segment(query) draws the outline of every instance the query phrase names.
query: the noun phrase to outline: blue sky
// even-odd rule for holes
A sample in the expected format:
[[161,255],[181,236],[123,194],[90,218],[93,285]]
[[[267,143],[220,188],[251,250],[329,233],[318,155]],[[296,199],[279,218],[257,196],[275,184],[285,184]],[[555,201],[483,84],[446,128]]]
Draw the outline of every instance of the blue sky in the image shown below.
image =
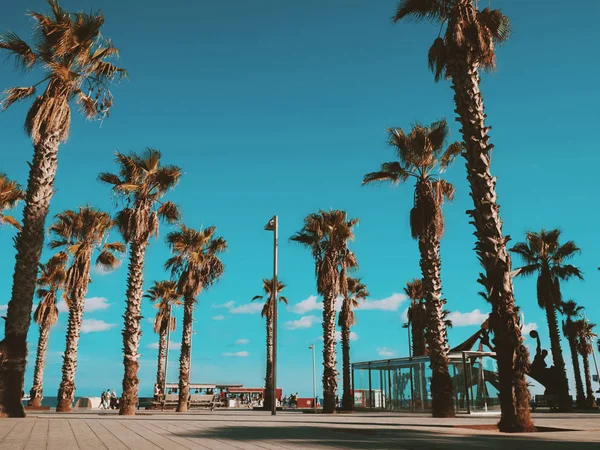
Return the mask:
[[[281,309],[279,384],[286,391],[308,395],[312,392],[310,343],[321,349],[319,311],[306,309],[316,293],[313,262],[308,251],[286,240],[301,227],[304,216],[320,208],[344,209],[361,220],[352,246],[361,267],[359,272],[379,309],[360,310],[351,352],[354,361],[406,355],[407,342],[401,316],[407,305],[399,295],[407,280],[419,275],[417,244],[410,237],[408,218],[413,186],[360,187],[362,176],[394,156],[385,143],[385,129],[390,126],[408,127],[415,121],[429,123],[446,116],[452,128],[452,139],[459,140],[451,89],[446,81],[435,85],[426,65],[426,53],[438,29],[430,24],[390,23],[397,0],[309,0],[301,2],[271,0],[175,1],[168,4],[157,1],[64,0],[66,9],[102,9],[107,18],[103,32],[121,51],[120,63],[131,77],[114,88],[115,102],[110,119],[98,124],[74,115],[69,141],[60,147],[59,166],[51,213],[88,204],[114,212],[109,190],[95,181],[99,171],[114,170],[114,152],[140,151],[148,146],[162,150],[165,162],[180,165],[186,173],[170,198],[181,206],[185,224],[196,227],[214,225],[229,244],[224,277],[210,290],[201,294],[196,312],[192,377],[195,382],[240,382],[248,386],[261,386],[264,374],[264,321],[248,304],[271,271],[271,235],[262,228],[275,212],[280,216],[280,274],[292,306]],[[596,170],[600,157],[594,150],[600,95],[596,77],[598,62],[589,60],[600,37],[595,18],[600,7],[595,0],[583,0],[576,11],[554,1],[493,0],[513,21],[512,39],[498,51],[498,71],[483,75],[482,86],[494,148],[493,163],[505,232],[517,242],[527,230],[559,227],[584,250],[573,262],[583,269],[587,280],[564,283],[563,295],[585,306],[592,320],[600,320],[596,305],[600,282],[598,263]],[[78,395],[93,395],[106,388],[121,388],[121,333],[127,263],[110,275],[94,273],[85,317],[87,333],[81,335],[77,382]],[[446,233],[441,246],[443,289],[450,311],[471,314],[462,318],[468,324],[488,307],[477,295],[480,266],[473,251],[474,239],[465,211],[472,207],[462,159],[446,173],[458,192],[455,201],[445,207]],[[28,105],[23,103],[0,115],[2,170],[25,185],[33,147],[21,129]],[[150,395],[156,372],[156,337],[151,328],[152,306],[145,302],[140,377],[142,395]],[[53,396],[58,388],[67,316],[64,312],[51,334],[44,395]],[[0,18],[0,30],[11,29],[28,40],[31,23],[25,9],[46,9],[43,0],[7,3]],[[544,314],[537,308],[534,279],[515,280],[515,292],[528,324],[537,324],[547,344]],[[11,229],[0,227],[0,306],[8,303],[14,262]],[[163,225],[160,236],[149,245],[144,284],[167,277],[161,266],[169,255],[163,240],[170,228]],[[39,79],[38,74],[19,74],[8,61],[0,68],[0,87],[26,85]],[[29,338],[31,355],[26,380],[26,391],[31,383],[38,327],[32,325]],[[475,324],[451,329],[450,342],[456,344],[477,330]],[[169,380],[176,380],[178,352],[170,360]],[[180,326],[172,339],[180,342]]]

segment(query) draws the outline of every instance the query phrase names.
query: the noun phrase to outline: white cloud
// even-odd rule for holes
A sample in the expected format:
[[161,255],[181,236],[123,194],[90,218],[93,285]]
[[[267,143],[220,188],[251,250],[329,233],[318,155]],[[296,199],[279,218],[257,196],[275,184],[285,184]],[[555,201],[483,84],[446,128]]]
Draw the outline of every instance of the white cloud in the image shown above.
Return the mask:
[[306,329],[312,327],[314,323],[318,323],[322,320],[318,317],[313,315],[307,315],[309,316],[304,316],[297,320],[289,321],[285,323],[285,327],[290,330],[301,329]]
[[395,355],[395,351],[391,349],[386,347],[381,347],[383,348],[377,348],[377,352],[379,356],[386,357],[391,357]]
[[212,320],[219,321],[226,319],[224,315],[216,315],[218,316],[214,316],[213,315]]
[[102,266],[96,265],[94,265],[93,269],[95,273],[101,276],[104,276],[109,274],[113,272],[119,268],[122,264],[123,260],[118,258],[116,266],[112,268],[106,268]]
[[524,324],[521,331],[524,338],[525,337],[529,337],[529,335],[530,331],[538,329],[538,327],[537,323],[526,323],[528,324]]
[[468,326],[475,325],[479,326],[483,324],[488,317],[488,314],[482,312],[478,309],[474,309],[473,311],[465,313],[457,312],[459,311],[452,312],[448,315],[448,319],[452,321],[454,327]]
[[0,313],[5,312],[7,311],[8,307],[8,305],[0,305]]
[[222,356],[229,357],[247,357],[249,356],[249,352],[245,351],[240,351],[238,352],[228,352],[222,353]]
[[[351,331],[350,334],[350,341],[357,341],[359,338],[358,334],[355,332]],[[337,342],[341,342],[342,338],[341,331],[336,331],[336,340]],[[320,341],[324,341],[323,336],[321,336],[318,338]]]
[[358,306],[355,310],[370,310],[393,311],[397,311],[402,303],[408,298],[403,294],[395,293],[390,296],[379,300],[367,299],[360,301]]
[[403,324],[408,322],[408,308],[406,308],[402,311],[401,316],[401,323],[403,323]]
[[116,326],[116,324],[107,323],[102,320],[94,319],[83,319],[81,327],[81,332],[84,333],[98,332],[102,331],[106,331]]
[[[178,351],[181,349],[181,343],[179,342],[175,342],[171,341],[169,344],[169,351],[173,350]],[[158,342],[154,342],[148,345],[147,344],[147,348],[152,349],[158,349],[159,345],[159,343]]]
[[322,310],[323,306],[323,303],[318,301],[318,296],[311,295],[306,299],[300,302],[290,306],[287,308],[291,311],[298,314],[304,314],[310,311],[317,310]]
[[253,302],[251,303],[244,304],[240,306],[229,308],[229,312],[233,314],[249,314],[260,313],[265,303],[259,303]]
[[244,345],[249,343],[250,342],[249,339],[245,338],[240,338],[242,339],[237,339],[235,342],[236,345]]
[[233,301],[229,301],[223,304],[213,304],[212,307],[215,308],[220,308],[231,309],[233,306],[234,308],[235,302]]
[[[91,312],[100,310],[104,310],[110,307],[110,304],[106,298],[102,297],[93,297],[85,299],[84,312]],[[68,308],[64,299],[61,299],[57,305],[59,312],[68,312]]]

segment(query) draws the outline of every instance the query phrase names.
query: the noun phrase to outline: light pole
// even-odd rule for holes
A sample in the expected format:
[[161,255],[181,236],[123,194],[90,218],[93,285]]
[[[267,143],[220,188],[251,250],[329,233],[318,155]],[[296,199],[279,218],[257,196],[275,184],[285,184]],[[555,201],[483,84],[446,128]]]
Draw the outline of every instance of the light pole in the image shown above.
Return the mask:
[[313,374],[313,400],[314,412],[316,413],[317,409],[317,405],[316,386],[316,373],[315,352],[315,348],[314,344],[309,346],[310,347],[308,348],[312,350]]
[[193,336],[195,333],[194,328],[193,330],[193,325],[196,320],[193,317],[192,319],[192,326],[190,340],[190,365],[188,375],[189,373],[189,384],[191,384],[191,378],[192,360],[192,350]]
[[278,216],[274,215],[268,222],[264,229],[267,231],[273,231],[274,240],[273,253],[273,283],[271,291],[273,300],[272,305],[273,331],[273,356],[272,383],[272,396],[271,414],[276,416],[277,402],[277,376],[277,331],[278,289],[277,273],[278,265]]
[[[594,341],[593,337],[590,337],[591,342],[590,343],[591,346],[593,359],[596,371],[596,374],[598,383],[600,383],[600,374],[598,365],[595,354],[594,345]],[[584,314],[583,314],[586,324],[588,324],[589,323],[587,317],[584,312]]]
[[165,365],[164,384],[162,387],[162,391],[163,397],[166,393],[166,388],[168,372],[168,359],[169,355],[171,324],[172,310],[172,306],[170,303],[168,312],[169,316],[169,323],[167,329],[167,342],[166,346]]

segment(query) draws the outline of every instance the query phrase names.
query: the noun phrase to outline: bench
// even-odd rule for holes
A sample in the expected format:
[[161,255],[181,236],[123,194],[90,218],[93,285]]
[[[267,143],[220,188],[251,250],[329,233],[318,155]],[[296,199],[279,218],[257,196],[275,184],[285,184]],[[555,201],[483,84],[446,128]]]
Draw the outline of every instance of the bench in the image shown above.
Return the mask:
[[218,402],[215,399],[215,395],[211,394],[193,394],[189,396],[188,405],[189,409],[196,407],[200,408],[201,407],[211,407],[211,411]]
[[534,412],[536,408],[541,407],[548,407],[552,411],[557,411],[559,408],[559,395],[536,395],[532,404],[532,409]]
[[153,402],[153,405],[157,407],[160,406],[163,411],[166,407],[176,407],[178,404],[179,398],[179,394],[177,393],[170,393],[165,395],[161,401],[157,402]]

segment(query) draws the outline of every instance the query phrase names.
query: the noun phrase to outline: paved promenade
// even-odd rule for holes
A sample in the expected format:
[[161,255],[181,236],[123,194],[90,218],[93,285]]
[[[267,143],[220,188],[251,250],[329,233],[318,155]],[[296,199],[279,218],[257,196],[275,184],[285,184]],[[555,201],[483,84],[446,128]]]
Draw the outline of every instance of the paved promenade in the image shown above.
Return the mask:
[[123,418],[112,412],[91,412],[67,414],[47,413],[34,413],[23,419],[0,419],[0,450],[25,449],[52,449],[61,450],[84,449],[291,449],[326,448],[369,449],[376,448],[399,449],[492,449],[515,450],[561,449],[600,450],[600,414],[534,414],[537,426],[562,429],[567,431],[550,431],[524,435],[502,435],[497,432],[466,428],[465,426],[484,427],[495,423],[499,416],[464,416],[454,419],[435,420],[426,415],[406,415],[387,413],[352,414],[331,416],[281,412],[274,418],[267,413],[244,411],[195,412],[182,415],[170,412],[143,412],[132,418]]

